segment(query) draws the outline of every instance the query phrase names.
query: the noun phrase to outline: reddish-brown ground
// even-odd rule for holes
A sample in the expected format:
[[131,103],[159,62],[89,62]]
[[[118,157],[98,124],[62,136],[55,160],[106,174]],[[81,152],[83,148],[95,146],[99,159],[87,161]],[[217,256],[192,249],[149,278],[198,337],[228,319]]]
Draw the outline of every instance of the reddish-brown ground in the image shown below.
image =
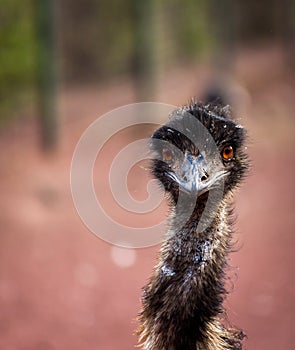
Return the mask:
[[[131,251],[115,248],[91,234],[81,221],[72,203],[69,179],[71,158],[78,139],[87,126],[99,116],[114,108],[134,101],[132,86],[127,81],[104,87],[62,89],[60,97],[61,128],[59,149],[53,154],[43,154],[38,147],[38,133],[34,121],[21,121],[1,136],[0,172],[1,176],[0,229],[0,350],[49,350],[53,349],[94,350],[134,349],[135,342],[136,314],[140,308],[141,289],[151,272],[159,246]],[[295,257],[294,253],[295,239],[294,133],[295,129],[294,76],[285,69],[282,54],[276,50],[256,51],[240,54],[233,72],[236,80],[244,89],[232,84],[240,114],[244,115],[243,123],[250,129],[249,151],[253,165],[251,174],[237,196],[237,235],[239,251],[232,254],[231,264],[240,268],[234,272],[234,288],[225,304],[231,320],[247,331],[246,348],[256,350],[294,350],[295,318],[295,280],[294,275]],[[206,76],[206,68],[198,66],[167,73],[159,83],[157,101],[175,104],[186,102],[189,96],[198,95]],[[115,214],[117,210],[110,205],[105,208]],[[130,133],[124,142],[133,139]]]

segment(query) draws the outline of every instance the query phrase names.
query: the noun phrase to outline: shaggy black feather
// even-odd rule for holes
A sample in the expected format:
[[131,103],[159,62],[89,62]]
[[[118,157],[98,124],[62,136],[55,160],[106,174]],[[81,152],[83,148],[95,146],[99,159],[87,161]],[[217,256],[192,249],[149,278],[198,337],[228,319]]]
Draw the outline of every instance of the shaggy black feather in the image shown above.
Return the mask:
[[[169,220],[169,229],[154,273],[144,290],[142,299],[143,309],[140,315],[140,326],[138,331],[143,349],[148,350],[195,350],[242,349],[243,332],[223,326],[220,319],[224,311],[222,305],[226,293],[225,284],[225,272],[227,265],[227,256],[231,248],[231,200],[233,190],[239,185],[245,174],[248,166],[245,144],[246,135],[245,130],[231,119],[229,109],[214,105],[205,105],[194,102],[173,112],[168,123],[155,131],[152,137],[151,148],[158,155],[152,165],[152,173],[163,185],[171,205],[171,216]],[[155,140],[164,140],[177,147],[179,154],[174,152],[174,157],[180,157],[186,152],[197,157],[201,151],[191,140],[197,139],[204,147],[208,141],[203,132],[194,126],[199,121],[211,135],[219,151],[228,145],[233,148],[234,156],[230,161],[222,160],[222,166],[229,171],[224,179],[223,195],[209,204],[209,191],[203,193],[192,201],[194,194],[186,193],[187,199],[180,208],[176,206],[181,188],[177,181],[168,176],[169,164],[162,159],[163,147]],[[209,223],[202,232],[197,229],[206,205],[210,207],[205,221]],[[189,220],[184,220],[184,225],[178,227],[178,222],[187,215],[189,209],[191,213]],[[187,118],[188,113],[196,118]],[[219,191],[217,184],[213,190]]]

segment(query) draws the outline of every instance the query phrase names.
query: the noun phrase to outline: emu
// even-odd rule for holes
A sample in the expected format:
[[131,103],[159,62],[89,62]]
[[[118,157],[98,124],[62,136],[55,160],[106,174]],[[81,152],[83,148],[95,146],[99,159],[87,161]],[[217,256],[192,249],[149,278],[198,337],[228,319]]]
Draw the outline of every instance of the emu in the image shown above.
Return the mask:
[[231,113],[228,107],[211,104],[206,105],[193,101],[187,105],[179,108],[172,112],[167,123],[154,132],[151,139],[151,149],[156,155],[151,166],[152,175],[164,186],[171,211],[168,223],[168,229],[160,253],[159,259],[152,276],[143,290],[142,303],[142,310],[139,316],[140,324],[138,330],[140,346],[145,350],[221,350],[228,349],[235,350],[242,349],[242,341],[245,336],[244,332],[224,323],[225,313],[222,305],[227,292],[225,285],[228,253],[232,250],[232,198],[234,190],[240,185],[249,167],[245,144],[246,140],[246,132],[244,128],[231,119]]

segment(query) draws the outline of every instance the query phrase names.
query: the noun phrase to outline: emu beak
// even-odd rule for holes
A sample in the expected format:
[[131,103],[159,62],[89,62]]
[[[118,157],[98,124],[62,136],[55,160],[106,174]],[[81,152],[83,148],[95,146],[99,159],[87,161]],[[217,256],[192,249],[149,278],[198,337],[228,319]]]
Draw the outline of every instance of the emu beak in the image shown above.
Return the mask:
[[186,153],[181,169],[176,169],[175,172],[169,172],[168,174],[173,180],[179,184],[181,189],[187,193],[191,195],[199,196],[208,191],[209,191],[212,186],[215,182],[223,177],[227,174],[226,170],[220,168],[217,170],[215,166],[208,166],[203,156],[200,154],[196,157]]

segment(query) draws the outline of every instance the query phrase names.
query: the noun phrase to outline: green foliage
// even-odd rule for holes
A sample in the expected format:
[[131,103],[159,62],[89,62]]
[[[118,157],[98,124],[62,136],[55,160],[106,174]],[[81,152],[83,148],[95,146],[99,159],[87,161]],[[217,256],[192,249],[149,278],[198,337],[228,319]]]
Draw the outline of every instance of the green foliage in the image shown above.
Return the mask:
[[[116,77],[121,74],[134,74],[136,65],[135,60],[140,45],[139,36],[143,23],[150,25],[150,31],[145,29],[144,36],[149,36],[143,46],[150,50],[157,49],[161,60],[176,64],[184,60],[191,60],[208,49],[209,35],[207,13],[207,2],[203,0],[147,0],[152,9],[151,17],[143,16],[141,7],[145,3],[134,0],[125,1],[117,0],[61,0],[55,2],[58,16],[54,20],[59,41],[59,51],[56,56],[60,58],[62,78],[70,83],[96,81],[102,81]],[[23,101],[27,102],[32,95],[39,69],[37,57],[40,53],[37,40],[41,38],[37,31],[40,27],[36,19],[38,0],[0,0],[0,48],[0,120],[8,119],[23,106]],[[47,55],[45,61],[51,57]],[[167,46],[166,40],[170,41]]]
[[168,15],[168,19],[167,23],[170,27],[174,39],[175,55],[176,61],[182,59],[189,60],[207,51],[210,47],[210,32],[207,7],[209,3],[204,0],[188,0],[182,1],[180,0],[164,1]]
[[133,18],[134,14],[133,7],[133,1],[109,0],[87,0],[83,1],[61,0],[61,8],[62,22],[60,22],[61,29],[60,33],[62,56],[62,61],[63,77],[68,82],[99,81],[111,78],[119,74],[128,72],[128,68],[133,50],[134,25]]
[[[61,24],[61,43],[63,67],[63,76],[69,82],[73,82],[108,79],[119,74],[132,74],[134,70],[134,60],[140,47],[145,48],[150,45],[157,46],[164,60],[176,63],[184,59],[191,59],[208,49],[208,38],[210,34],[207,22],[207,2],[203,0],[146,0],[148,4],[141,0],[131,0],[127,1],[115,0],[87,0],[81,1],[61,0],[61,10],[63,20]],[[151,19],[143,12],[146,8],[151,10]],[[151,29],[143,34],[143,27],[148,23]],[[169,52],[165,52],[166,44],[165,40],[169,40]],[[146,41],[141,45],[139,38],[147,36]]]
[[35,66],[34,55],[34,41],[33,18],[33,5],[32,0],[1,0],[0,23],[0,43],[1,47],[0,54],[0,122],[3,122],[3,119],[8,119],[15,107],[19,105],[25,96],[32,87],[34,79],[34,70]]

